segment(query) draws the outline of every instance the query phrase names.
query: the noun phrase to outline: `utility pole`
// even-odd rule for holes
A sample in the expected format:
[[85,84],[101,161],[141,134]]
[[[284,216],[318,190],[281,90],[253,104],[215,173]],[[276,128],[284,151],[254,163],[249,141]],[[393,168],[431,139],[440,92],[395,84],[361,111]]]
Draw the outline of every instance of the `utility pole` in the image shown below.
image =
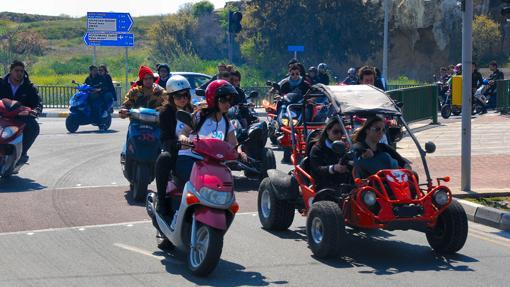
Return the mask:
[[472,35],[473,9],[473,0],[465,0],[462,2],[463,18],[462,47],[462,136],[461,169],[461,189],[467,192],[471,191],[471,117],[472,101],[471,97],[472,93]]
[[384,32],[383,53],[383,65],[382,70],[383,77],[385,81],[388,81],[388,65],[389,43],[389,11],[391,8],[391,0],[384,0]]

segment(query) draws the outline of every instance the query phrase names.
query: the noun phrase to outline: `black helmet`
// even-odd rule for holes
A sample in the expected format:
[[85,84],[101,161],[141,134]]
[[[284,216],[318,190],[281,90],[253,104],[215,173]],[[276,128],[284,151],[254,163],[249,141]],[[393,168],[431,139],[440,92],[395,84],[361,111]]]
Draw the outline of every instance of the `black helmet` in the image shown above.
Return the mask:
[[317,73],[318,70],[317,69],[315,66],[311,66],[310,68],[309,66],[308,72],[313,72]]
[[165,68],[166,69],[168,73],[170,73],[170,69],[168,64],[164,63],[160,63],[162,64],[158,64],[158,66],[157,70],[159,74],[159,71],[163,68]]

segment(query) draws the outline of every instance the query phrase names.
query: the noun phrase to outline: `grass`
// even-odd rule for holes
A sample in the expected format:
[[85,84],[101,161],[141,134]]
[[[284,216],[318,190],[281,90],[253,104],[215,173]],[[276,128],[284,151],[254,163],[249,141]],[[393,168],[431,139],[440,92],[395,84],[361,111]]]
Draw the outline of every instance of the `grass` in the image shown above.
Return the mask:
[[510,197],[486,197],[484,198],[467,198],[467,200],[476,203],[486,206],[500,209],[508,211],[510,211]]

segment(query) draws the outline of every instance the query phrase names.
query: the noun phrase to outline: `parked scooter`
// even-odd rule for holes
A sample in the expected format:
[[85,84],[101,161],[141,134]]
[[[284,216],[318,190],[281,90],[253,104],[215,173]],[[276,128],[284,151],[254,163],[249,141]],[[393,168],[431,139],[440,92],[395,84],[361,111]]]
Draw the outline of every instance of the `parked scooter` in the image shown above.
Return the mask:
[[266,148],[268,133],[267,123],[264,121],[260,121],[255,110],[251,100],[259,96],[257,92],[252,92],[247,99],[247,103],[242,103],[235,106],[230,109],[228,114],[235,129],[236,136],[241,148],[248,156],[248,161],[244,162],[238,160],[227,162],[228,167],[232,170],[243,170],[246,177],[252,177],[263,178],[267,176],[267,170],[276,168],[276,161],[272,149]]
[[148,186],[155,179],[154,166],[157,158],[161,151],[159,120],[159,113],[153,109],[143,108],[129,110],[128,114],[130,119],[126,143],[121,153],[120,160],[121,165],[124,176],[130,183],[130,193],[132,198],[136,201],[142,201],[146,199]]
[[[76,84],[77,93],[72,96],[70,100],[70,113],[66,119],[66,128],[71,134],[77,131],[80,125],[90,125],[98,126],[100,131],[105,131],[109,129],[112,120],[113,104],[113,100],[109,103],[109,107],[104,111],[102,95],[96,95],[99,91],[96,87],[85,84],[79,85],[74,80],[72,84]],[[97,100],[89,101],[90,96],[97,96]]]
[[[483,80],[482,86],[478,88],[472,96],[472,114],[483,114],[487,112],[487,106],[489,101],[488,97],[490,97],[487,92],[489,85],[489,80]],[[449,90],[445,93],[446,97],[441,107],[441,115],[444,119],[448,119],[452,115],[457,116],[461,114],[461,106],[452,105],[451,93],[451,89],[447,89]]]
[[23,131],[25,127],[25,124],[15,119],[17,116],[31,116],[36,117],[37,115],[32,109],[22,106],[18,101],[7,99],[2,99],[0,102],[0,178],[7,178],[13,174],[16,174],[24,164],[18,164],[22,151]]
[[[190,146],[196,154],[202,156],[203,160],[195,162],[188,182],[182,183],[173,180],[169,182],[167,189],[167,196],[173,207],[173,214],[160,214],[156,212],[156,194],[152,192],[148,194],[146,203],[147,211],[158,231],[158,247],[164,250],[177,249],[186,252],[187,264],[192,273],[199,276],[205,276],[212,272],[219,262],[222,252],[224,235],[230,226],[239,207],[235,199],[233,184],[233,178],[230,170],[224,163],[229,160],[235,160],[238,156],[235,147],[222,140],[214,139],[203,139],[197,138]],[[180,121],[191,125],[191,116],[185,112],[179,111],[176,115]]]

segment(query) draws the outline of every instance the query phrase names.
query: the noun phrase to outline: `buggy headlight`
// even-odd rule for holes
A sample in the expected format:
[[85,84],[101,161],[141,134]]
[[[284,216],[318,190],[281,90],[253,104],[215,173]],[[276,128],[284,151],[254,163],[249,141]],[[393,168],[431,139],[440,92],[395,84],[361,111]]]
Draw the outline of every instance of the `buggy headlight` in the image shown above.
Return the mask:
[[447,204],[449,200],[449,196],[447,192],[444,190],[440,189],[435,192],[433,196],[433,199],[436,204],[440,206],[443,206]]
[[206,187],[202,187],[199,192],[200,196],[201,197],[205,200],[213,204],[218,205],[225,205],[229,203],[232,200],[233,194],[232,192],[217,191]]
[[9,126],[5,128],[4,128],[1,134],[1,136],[3,139],[7,139],[11,137],[18,132],[19,128],[15,126]]
[[376,203],[376,195],[374,191],[368,190],[369,191],[365,191],[362,196],[363,202],[369,207],[374,206]]

